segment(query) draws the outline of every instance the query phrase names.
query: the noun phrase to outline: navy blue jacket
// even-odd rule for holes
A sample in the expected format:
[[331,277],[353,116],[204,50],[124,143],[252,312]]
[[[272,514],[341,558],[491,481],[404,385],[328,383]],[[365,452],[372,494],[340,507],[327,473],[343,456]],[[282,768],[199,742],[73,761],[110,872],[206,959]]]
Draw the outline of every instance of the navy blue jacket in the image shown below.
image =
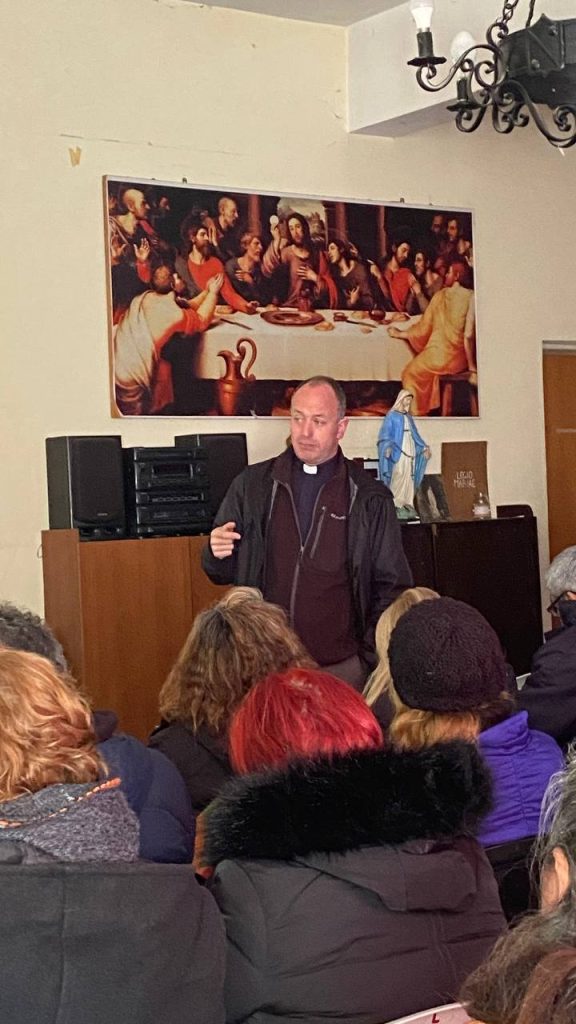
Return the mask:
[[534,654],[530,674],[518,696],[518,705],[528,712],[530,727],[547,733],[556,739],[562,747],[566,747],[576,739],[576,616],[576,602],[569,602],[575,606],[567,625],[548,634],[546,641]]
[[108,712],[95,711],[94,722],[99,741],[98,749],[113,774],[121,778],[123,791],[130,806],[140,820],[140,857],[145,860],[163,863],[191,863],[193,855],[195,830],[195,821],[190,798],[183,780],[176,767],[159,751],[150,749],[135,738],[124,733],[114,734],[116,716]]

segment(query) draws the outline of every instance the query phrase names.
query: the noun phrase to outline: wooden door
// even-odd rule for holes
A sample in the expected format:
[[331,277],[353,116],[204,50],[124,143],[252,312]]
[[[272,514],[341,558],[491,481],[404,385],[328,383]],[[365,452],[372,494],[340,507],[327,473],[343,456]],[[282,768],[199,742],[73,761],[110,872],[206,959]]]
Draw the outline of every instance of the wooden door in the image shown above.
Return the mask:
[[543,363],[544,398],[550,558],[551,559],[566,547],[576,544],[576,351],[561,352],[544,352]]

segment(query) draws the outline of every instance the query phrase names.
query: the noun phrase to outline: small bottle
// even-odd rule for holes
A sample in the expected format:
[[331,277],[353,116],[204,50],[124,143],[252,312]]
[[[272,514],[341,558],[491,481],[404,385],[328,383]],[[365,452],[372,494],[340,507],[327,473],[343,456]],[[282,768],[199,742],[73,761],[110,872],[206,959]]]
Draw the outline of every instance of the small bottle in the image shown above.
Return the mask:
[[488,497],[483,492],[479,492],[473,504],[472,511],[474,518],[481,519],[491,519],[491,511]]

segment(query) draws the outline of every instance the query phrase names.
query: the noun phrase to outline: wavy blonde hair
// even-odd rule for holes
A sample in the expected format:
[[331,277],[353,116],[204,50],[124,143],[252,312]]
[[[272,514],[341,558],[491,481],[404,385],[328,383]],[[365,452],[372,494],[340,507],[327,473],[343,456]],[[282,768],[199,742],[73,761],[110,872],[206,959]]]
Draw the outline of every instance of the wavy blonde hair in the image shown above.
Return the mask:
[[29,792],[35,792],[53,783],[79,783],[92,781],[107,773],[97,749],[90,708],[70,678],[57,672],[48,660],[35,654],[0,648],[0,800],[7,800]]
[[375,645],[378,658],[378,665],[369,678],[363,692],[364,698],[369,706],[373,706],[376,701],[383,693],[392,697],[392,682],[388,657],[388,648],[391,635],[398,622],[409,609],[422,601],[437,598],[441,596],[435,591],[425,587],[411,587],[402,592],[396,600],[383,611],[376,626],[375,635]]
[[425,748],[436,743],[457,739],[475,742],[480,732],[505,719],[515,710],[514,698],[506,691],[502,691],[496,700],[480,704],[477,708],[471,711],[438,712],[414,709],[407,706],[402,702],[392,683],[389,692],[394,710],[394,717],[388,729],[389,739],[397,749],[415,750]]
[[247,586],[230,589],[223,599],[197,616],[178,658],[160,692],[159,708],[162,718],[167,721],[181,720],[196,730],[204,724],[216,732],[224,731],[241,700],[253,684],[273,672],[279,672],[292,667],[315,667],[315,663],[289,625],[284,610],[265,601],[259,590]]

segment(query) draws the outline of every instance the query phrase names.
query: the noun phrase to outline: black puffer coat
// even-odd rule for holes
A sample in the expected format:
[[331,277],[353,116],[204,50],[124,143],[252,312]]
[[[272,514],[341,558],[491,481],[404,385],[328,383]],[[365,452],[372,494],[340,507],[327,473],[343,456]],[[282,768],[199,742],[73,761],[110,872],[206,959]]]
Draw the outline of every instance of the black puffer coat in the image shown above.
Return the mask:
[[154,730],[149,739],[149,746],[159,751],[175,765],[183,779],[189,794],[195,814],[200,814],[219,792],[232,773],[226,749],[227,740],[225,734],[217,735],[203,725],[196,731],[181,721],[163,722]]
[[366,752],[297,763],[286,769],[248,776],[229,782],[206,816],[206,861],[217,865],[212,888],[225,917],[228,935],[228,959],[226,989],[227,1021],[260,1024],[327,1024],[378,1024],[455,999],[465,977],[484,959],[504,925],[496,884],[486,856],[469,833],[489,804],[489,780],[476,748],[464,743],[450,743],[418,753]]

